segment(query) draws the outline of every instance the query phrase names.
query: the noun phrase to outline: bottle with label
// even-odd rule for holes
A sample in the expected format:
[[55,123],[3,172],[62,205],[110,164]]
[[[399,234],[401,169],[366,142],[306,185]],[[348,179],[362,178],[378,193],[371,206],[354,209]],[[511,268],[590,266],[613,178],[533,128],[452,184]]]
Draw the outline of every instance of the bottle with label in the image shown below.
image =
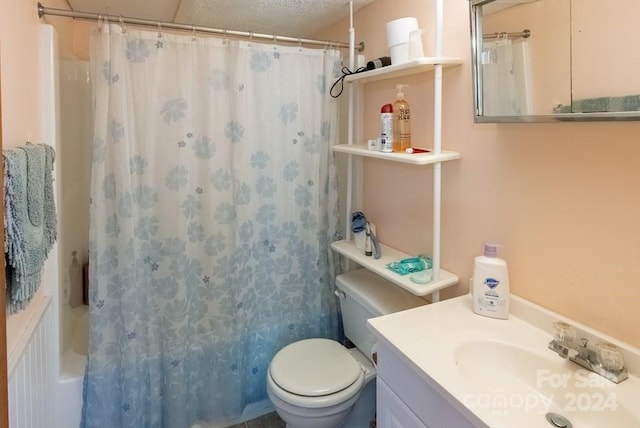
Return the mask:
[[371,238],[370,231],[369,227],[367,226],[366,230],[365,245],[365,255],[367,256],[371,256],[373,255]]
[[506,261],[497,257],[498,244],[484,243],[484,256],[476,256],[474,266],[472,287],[473,309],[474,312],[481,315],[494,318],[507,319],[509,315],[509,285],[508,270]]
[[406,101],[403,89],[404,88],[409,86],[405,84],[398,84],[396,87],[398,91],[396,96],[396,100],[393,104],[394,121],[393,126],[394,135],[393,146],[393,152],[400,152],[404,153],[407,149],[412,147],[411,142],[411,131],[410,116],[411,116],[409,103]]
[[381,130],[380,151],[385,152],[393,152],[393,122],[394,118],[393,113],[393,108],[392,104],[384,104],[381,109]]

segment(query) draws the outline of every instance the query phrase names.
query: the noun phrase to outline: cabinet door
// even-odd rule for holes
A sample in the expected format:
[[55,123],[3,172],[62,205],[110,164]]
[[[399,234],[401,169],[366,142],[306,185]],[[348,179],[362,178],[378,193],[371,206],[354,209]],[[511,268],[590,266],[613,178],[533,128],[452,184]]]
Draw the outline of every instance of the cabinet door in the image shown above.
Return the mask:
[[377,428],[428,428],[400,399],[390,388],[384,381],[379,378],[377,380]]

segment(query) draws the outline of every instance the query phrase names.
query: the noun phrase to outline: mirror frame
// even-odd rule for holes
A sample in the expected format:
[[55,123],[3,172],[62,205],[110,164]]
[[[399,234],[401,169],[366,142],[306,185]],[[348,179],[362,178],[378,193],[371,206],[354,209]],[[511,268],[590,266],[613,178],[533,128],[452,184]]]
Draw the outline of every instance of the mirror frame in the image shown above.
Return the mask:
[[497,0],[469,0],[471,31],[472,70],[474,123],[503,123],[566,122],[575,121],[579,122],[596,121],[640,121],[640,111],[601,112],[587,113],[559,113],[535,115],[507,116],[486,116],[482,114],[482,69],[479,62],[481,49],[483,29],[482,20],[482,7]]

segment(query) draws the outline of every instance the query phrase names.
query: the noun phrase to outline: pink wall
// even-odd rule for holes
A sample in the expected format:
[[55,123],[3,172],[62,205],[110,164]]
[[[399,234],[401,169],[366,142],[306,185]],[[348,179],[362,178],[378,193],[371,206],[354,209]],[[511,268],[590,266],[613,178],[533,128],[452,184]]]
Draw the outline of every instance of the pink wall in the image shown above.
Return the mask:
[[[468,1],[445,1],[444,55],[464,58],[464,65],[444,71],[443,147],[461,152],[462,159],[443,165],[442,266],[460,276],[461,283],[443,294],[449,296],[466,293],[475,255],[479,255],[484,240],[498,241],[504,245],[503,255],[509,262],[512,292],[636,346],[640,346],[640,332],[635,315],[640,297],[640,215],[639,122],[621,123],[473,124]],[[430,205],[431,169],[389,164],[375,160],[365,160],[365,214],[376,223],[381,240],[410,254],[429,251],[431,247]],[[385,22],[405,16],[416,16],[423,27],[431,21],[433,1],[415,0],[392,1],[379,0],[358,13],[355,18],[356,40],[365,42],[367,59],[386,54]],[[433,77],[430,73],[402,80],[411,85],[406,93],[412,109],[414,139],[424,146],[431,146]],[[378,132],[379,106],[394,99],[396,81],[367,85],[365,99],[365,138],[373,138]],[[348,40],[347,22],[341,22],[319,36],[337,40]]]
[[[40,105],[39,49],[40,21],[37,15],[37,0],[0,0],[0,59],[2,91],[2,139],[4,148],[21,145],[28,141],[35,143],[43,142],[43,131],[41,126]],[[7,318],[7,347],[10,351],[16,344],[26,324],[33,314],[29,307],[17,314]],[[58,30],[59,42],[62,52],[69,52],[65,47],[70,45],[72,29],[70,20],[62,21],[56,20]],[[67,8],[66,2],[62,0],[51,0],[46,2],[49,7]],[[33,300],[36,301],[42,298],[42,286]]]
[[[0,40],[3,116],[3,145],[7,147],[23,144],[27,139],[37,143],[41,138],[39,115],[39,72],[38,57],[40,20],[37,15],[37,0],[0,0]],[[62,51],[68,55],[69,49],[64,48],[70,45],[72,34],[72,20],[52,18],[45,21],[55,22]],[[51,0],[46,2],[47,7],[68,8],[66,0]]]

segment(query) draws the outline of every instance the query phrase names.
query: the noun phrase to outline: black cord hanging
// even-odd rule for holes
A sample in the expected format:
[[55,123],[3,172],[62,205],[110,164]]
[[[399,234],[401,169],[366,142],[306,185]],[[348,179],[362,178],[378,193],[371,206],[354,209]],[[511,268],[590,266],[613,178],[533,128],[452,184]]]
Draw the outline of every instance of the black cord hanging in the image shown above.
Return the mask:
[[[341,71],[343,72],[342,76],[337,79],[332,86],[330,90],[330,94],[333,98],[337,98],[343,93],[344,87],[344,78],[350,75],[360,73],[368,70],[368,68],[363,66],[358,68],[352,72],[348,67],[344,66]],[[334,95],[334,90],[339,83],[339,92]]]

